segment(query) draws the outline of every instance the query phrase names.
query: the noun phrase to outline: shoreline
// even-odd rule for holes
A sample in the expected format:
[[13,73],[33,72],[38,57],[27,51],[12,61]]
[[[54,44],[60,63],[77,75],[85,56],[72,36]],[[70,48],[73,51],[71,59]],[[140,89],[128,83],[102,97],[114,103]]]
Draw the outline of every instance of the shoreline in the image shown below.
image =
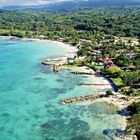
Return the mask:
[[109,81],[103,76],[102,75],[98,76],[96,75],[96,71],[86,66],[80,66],[82,67],[74,66],[69,67],[71,66],[62,66],[64,65],[60,66],[60,69],[64,70],[67,69],[65,70],[69,70],[72,72],[70,73],[85,75],[89,80],[89,81],[85,83],[81,83],[80,87],[81,86],[95,86],[100,89],[102,90],[105,89],[110,89],[114,92],[116,93],[113,86],[110,81]]
[[[105,85],[101,87],[101,86],[96,85],[96,87],[101,88],[99,89],[104,89],[109,88],[113,90],[114,92],[113,87],[110,81],[109,81],[103,76],[102,75],[98,76],[95,75],[96,71],[86,66],[79,67],[77,66],[72,66],[70,67],[66,65],[65,67],[65,65],[61,65],[60,68],[60,70],[64,70],[65,69],[75,72],[84,73],[82,74],[83,76],[85,72],[85,74],[90,80],[90,82],[94,81],[95,83],[95,77],[96,79],[96,80],[99,84],[104,83],[102,84],[107,84],[105,87]],[[13,39],[11,38],[20,39],[25,41],[27,40],[32,41],[36,41],[47,42],[45,41],[52,43],[53,43],[68,50],[68,52],[64,57],[66,58],[70,57],[74,57],[75,56],[77,51],[78,51],[78,47],[77,49],[76,46],[73,46],[64,42],[56,40],[42,39],[40,39],[36,37],[32,38],[31,36],[30,38],[28,37],[21,38],[14,36],[0,36],[0,38],[5,39]],[[61,58],[63,59],[63,57]],[[117,93],[116,91],[115,93]],[[59,58],[60,60],[60,57]]]
[[[86,75],[90,80],[90,82],[94,81],[95,83],[95,79],[100,85],[101,83],[108,84],[110,85],[98,86],[97,84],[96,87],[102,90],[104,90],[108,88],[110,88],[114,93],[114,95],[118,94],[118,92],[116,92],[113,90],[113,86],[111,85],[111,81],[110,83],[104,76],[97,76],[93,74],[89,75],[87,75],[87,73],[91,73],[91,70],[94,74],[96,72],[92,69],[88,67],[84,66],[80,67],[74,66],[71,67],[67,66],[62,66],[64,65],[60,66],[61,71],[62,70],[66,69],[72,71],[84,72],[86,73],[82,75]],[[57,45],[66,49],[68,49],[68,54],[65,55],[69,55],[65,57],[71,57],[69,53],[70,53],[74,56],[78,50],[76,47],[77,46],[73,46],[69,44],[65,43],[61,41],[58,41],[46,39],[32,38],[24,37],[26,38],[21,38],[13,36],[0,36],[0,38],[5,39],[10,39],[15,38],[15,39],[17,38],[22,40],[37,41],[45,42],[45,41],[56,44]],[[118,107],[123,108],[124,106],[122,107],[118,101],[116,104],[116,101],[113,101]],[[108,99],[107,97],[108,101],[112,101],[112,97],[111,100],[109,96]]]
[[[91,103],[102,101],[100,102],[107,101],[105,102],[110,103],[118,107],[119,109],[117,110],[122,112],[121,113],[125,115],[126,114],[128,114],[128,111],[126,110],[127,104],[127,100],[126,102],[122,101],[119,100],[116,96],[116,94],[120,95],[119,93],[115,92],[113,97],[108,97],[100,99],[98,99],[94,101],[89,101],[79,102],[78,104],[88,105],[89,104],[93,104]],[[78,49],[75,47],[69,44],[63,43],[65,42],[50,40],[46,39],[30,38],[21,38],[19,39],[23,40],[27,41],[25,40],[38,41],[45,41],[43,42],[47,41],[48,43],[48,41],[57,45],[64,48],[64,49],[68,49],[69,50],[67,54],[67,57],[70,57],[71,54],[76,55],[76,53]],[[96,83],[105,83],[103,84],[107,83],[108,85],[108,83],[111,85],[103,86],[97,86],[97,85],[94,87],[101,89],[102,91],[103,89],[105,94],[105,90],[107,88],[112,88],[113,91],[113,85],[112,87],[111,82],[108,81],[105,77],[101,76],[96,76],[93,74],[94,75],[88,75],[84,74],[90,79],[90,82],[94,81],[95,82],[96,80]],[[80,69],[80,67],[72,66],[73,67],[63,66],[62,64],[62,68],[60,65],[60,69],[61,67],[63,71],[65,69],[74,71],[75,68],[76,70],[76,71]],[[93,69],[89,68],[89,70],[88,70],[83,66],[81,70],[82,71],[86,70],[87,71],[91,72],[91,70],[92,70],[94,74],[95,72]],[[0,38],[7,39],[9,39],[13,37],[11,36],[0,36]],[[127,120],[127,116],[125,116],[126,118]],[[16,38],[15,36],[14,38]]]
[[64,49],[68,50],[68,53],[75,53],[75,55],[78,50],[76,47],[77,46],[72,46],[72,45],[61,41],[55,40],[43,39],[35,38],[31,38],[27,37],[21,38],[14,36],[0,36],[0,39],[15,39],[13,38],[17,39],[16,38],[23,40],[24,41],[28,40],[26,41],[38,41],[45,42],[46,41],[54,44],[64,48]]
[[[93,86],[91,87],[95,86],[95,87],[104,91],[98,93],[100,94],[104,94],[107,92],[104,90],[108,89],[111,89],[112,90],[114,95],[112,96],[102,98],[94,100],[91,100],[77,103],[79,104],[79,103],[84,105],[88,104],[92,104],[92,103],[97,101],[95,100],[110,102],[114,105],[118,107],[120,110],[124,110],[124,112],[121,112],[128,115],[129,112],[126,110],[125,110],[130,103],[131,102],[126,101],[128,100],[126,96],[122,95],[115,91],[113,86],[110,81],[105,78],[104,76],[100,75],[101,76],[96,76],[95,74],[88,75],[86,74],[81,74],[84,75],[90,79],[91,80],[87,83],[92,83],[92,82],[96,83],[94,86],[94,83],[93,85],[91,84],[92,85],[88,84],[90,85],[86,84],[88,85],[84,84],[80,86]],[[86,72],[87,74],[87,68],[85,66],[81,67],[71,66],[73,67],[66,66],[62,66],[62,69],[67,69],[71,71],[71,70],[84,71],[85,68]],[[90,73],[91,71],[92,70],[94,74],[95,73],[95,71],[93,69],[89,68],[88,72]],[[95,85],[97,84],[99,84],[100,85]],[[102,85],[103,84],[105,85]]]
[[53,40],[45,39],[31,38],[21,38],[21,39],[26,41],[27,40],[31,41],[29,40],[34,41],[40,41],[45,42],[46,41],[57,45],[66,49],[70,50],[70,48],[72,52],[75,52],[79,50],[75,47],[77,46],[73,46],[67,43],[61,41]]

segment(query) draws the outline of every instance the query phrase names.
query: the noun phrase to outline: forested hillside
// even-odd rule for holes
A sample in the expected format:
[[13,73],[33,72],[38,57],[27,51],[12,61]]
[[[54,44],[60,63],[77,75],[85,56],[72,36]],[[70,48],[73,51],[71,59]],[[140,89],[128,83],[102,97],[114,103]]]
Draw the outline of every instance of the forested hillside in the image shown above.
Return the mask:
[[3,9],[21,9],[28,10],[26,9],[31,10],[49,10],[53,11],[60,10],[67,11],[71,10],[80,9],[93,8],[101,6],[136,6],[140,5],[140,0],[66,0],[68,1],[63,1],[59,2],[51,3],[45,5],[33,6],[11,6],[3,7]]
[[[11,11],[1,10],[0,13],[0,30],[1,28],[0,33],[1,35],[12,34],[10,35],[25,36],[36,35],[36,34],[40,35],[44,35],[50,38],[58,36],[64,38],[68,37],[74,40],[76,40],[80,38],[89,39],[93,38],[95,34],[108,34],[116,36],[133,37],[139,37],[140,35],[140,8],[136,7],[134,8],[130,7],[122,8],[111,7],[109,8],[98,8],[90,10],[85,10],[78,12],[77,11],[73,12],[47,12],[42,11],[38,12],[20,11]],[[18,30],[20,31],[15,31]]]

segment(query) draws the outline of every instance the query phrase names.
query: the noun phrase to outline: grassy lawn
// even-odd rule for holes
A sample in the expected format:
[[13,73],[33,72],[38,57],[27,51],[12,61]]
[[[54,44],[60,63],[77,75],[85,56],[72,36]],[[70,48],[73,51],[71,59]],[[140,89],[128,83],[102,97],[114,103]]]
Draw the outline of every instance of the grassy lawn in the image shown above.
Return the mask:
[[99,70],[104,69],[104,66],[95,66],[95,68]]
[[103,69],[105,67],[103,66],[97,66],[93,64],[89,64],[91,63],[87,64],[87,66],[89,66],[91,68],[95,68],[99,70]]
[[121,87],[124,86],[124,83],[122,79],[120,78],[111,78],[111,80],[115,83],[117,87]]

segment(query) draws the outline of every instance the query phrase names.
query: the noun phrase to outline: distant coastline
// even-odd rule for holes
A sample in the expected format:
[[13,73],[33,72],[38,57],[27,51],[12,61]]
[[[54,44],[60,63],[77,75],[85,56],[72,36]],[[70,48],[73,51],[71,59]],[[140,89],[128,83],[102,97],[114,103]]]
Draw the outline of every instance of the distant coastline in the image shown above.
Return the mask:
[[74,56],[78,50],[76,47],[77,46],[73,46],[70,44],[62,41],[56,40],[42,39],[40,39],[36,37],[26,37],[22,38],[14,36],[0,36],[0,38],[7,39],[20,39],[24,40],[37,41],[48,41],[53,43],[59,46],[65,48],[63,49],[67,49],[69,53],[69,57],[74,57]]

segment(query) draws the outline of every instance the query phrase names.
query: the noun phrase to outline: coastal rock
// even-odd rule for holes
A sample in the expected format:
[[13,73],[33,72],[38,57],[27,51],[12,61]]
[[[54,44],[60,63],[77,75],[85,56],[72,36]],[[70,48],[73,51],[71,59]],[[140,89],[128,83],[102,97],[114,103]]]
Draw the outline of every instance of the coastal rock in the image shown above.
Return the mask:
[[53,68],[52,68],[54,72],[58,72],[59,70],[59,65],[55,65],[57,64],[53,65]]
[[47,59],[42,62],[43,65],[62,65],[67,63],[67,57],[60,57],[56,58],[51,58],[53,59],[49,58]]
[[40,65],[38,66],[40,71],[43,73],[50,73],[51,71],[51,66],[47,65]]
[[90,95],[82,96],[70,98],[66,99],[60,100],[60,103],[64,105],[67,104],[71,103],[80,102],[91,100],[93,100],[104,97],[104,95],[96,94],[92,94]]
[[95,75],[95,72],[91,69],[89,67],[83,66],[84,67],[80,67],[76,68],[78,69],[74,68],[71,73],[75,74],[84,75]]

